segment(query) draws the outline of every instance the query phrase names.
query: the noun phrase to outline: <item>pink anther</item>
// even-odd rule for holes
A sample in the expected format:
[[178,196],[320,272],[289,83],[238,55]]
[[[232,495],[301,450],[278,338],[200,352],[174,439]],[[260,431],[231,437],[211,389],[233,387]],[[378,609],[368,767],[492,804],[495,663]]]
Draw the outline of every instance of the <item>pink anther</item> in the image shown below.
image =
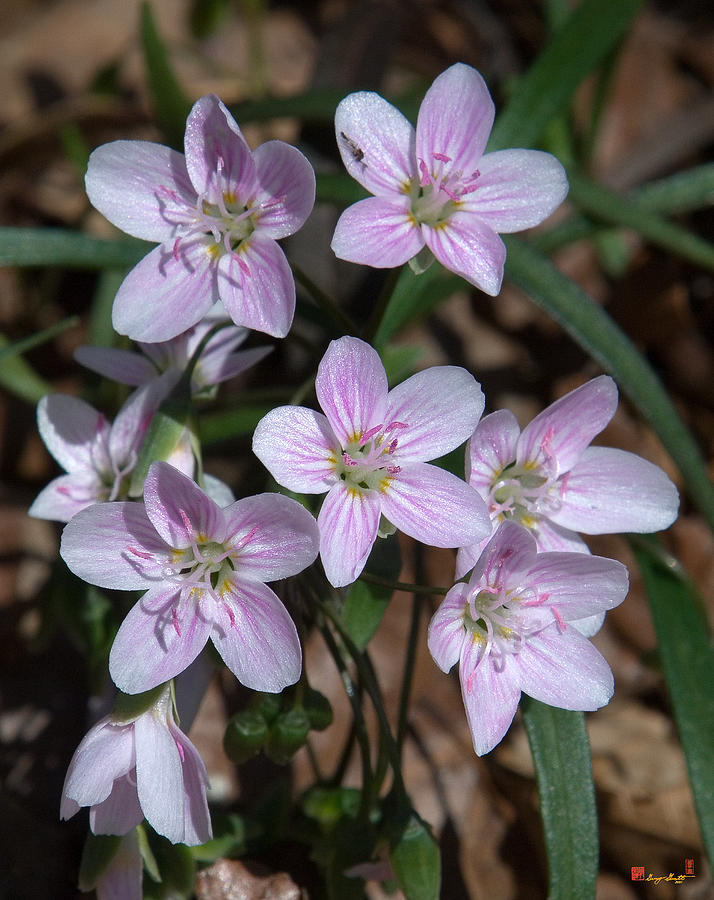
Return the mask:
[[433,157],[438,160],[445,163],[452,162],[451,158],[444,154],[438,153],[432,153]]
[[359,447],[363,446],[370,438],[382,430],[382,423],[371,428],[366,432],[362,436],[359,441]]
[[172,623],[175,630],[178,636],[181,637],[181,630],[178,617],[177,611],[175,607],[172,607]]

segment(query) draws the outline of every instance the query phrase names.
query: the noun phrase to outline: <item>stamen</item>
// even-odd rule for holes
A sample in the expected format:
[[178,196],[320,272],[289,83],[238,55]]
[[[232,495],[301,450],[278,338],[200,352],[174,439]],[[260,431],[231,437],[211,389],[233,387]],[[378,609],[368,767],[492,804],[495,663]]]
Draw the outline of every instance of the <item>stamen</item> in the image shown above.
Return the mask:
[[185,753],[184,749],[182,745],[179,741],[175,741],[177,748],[181,761],[181,763],[183,763],[185,759]]
[[555,606],[551,606],[551,610],[556,620],[557,625],[558,629],[561,634],[565,632],[567,626],[564,620],[559,612]]
[[172,606],[172,623],[175,630],[178,636],[181,637],[181,630],[179,622],[178,615],[176,608]]
[[366,432],[362,436],[359,441],[359,447],[363,446],[370,438],[382,430],[382,423],[371,428]]
[[250,542],[259,530],[259,526],[254,526],[249,532],[221,556],[214,559],[214,562],[218,562],[230,555],[231,553],[242,549]]
[[427,166],[423,159],[419,159],[419,169],[421,174],[420,183],[419,181],[421,187],[425,187],[431,183],[431,179],[429,171]]
[[444,154],[438,153],[432,153],[433,157],[438,160],[446,163],[451,162],[451,158]]
[[152,554],[148,552],[140,550],[136,548],[132,547],[127,547],[127,551],[138,557],[148,560],[153,560],[154,558]]

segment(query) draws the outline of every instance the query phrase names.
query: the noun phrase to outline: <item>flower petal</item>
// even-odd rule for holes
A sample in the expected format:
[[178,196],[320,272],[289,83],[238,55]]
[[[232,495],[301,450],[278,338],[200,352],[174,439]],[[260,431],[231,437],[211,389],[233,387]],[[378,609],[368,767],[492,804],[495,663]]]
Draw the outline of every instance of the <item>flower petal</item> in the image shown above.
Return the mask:
[[394,455],[395,463],[432,460],[453,450],[470,437],[483,411],[485,400],[479,384],[471,374],[461,367],[451,366],[435,366],[415,374],[388,393],[385,417],[386,423],[399,422],[409,426],[389,434],[398,440]]
[[253,451],[280,485],[294,491],[308,493],[324,493],[336,481],[335,467],[341,449],[326,417],[322,414],[304,407],[284,406],[272,410],[263,417],[256,427],[253,438]]
[[319,549],[319,534],[315,518],[297,501],[276,493],[265,493],[236,501],[224,511],[226,519],[226,543],[239,547],[231,558],[242,578],[266,582],[288,577],[297,574],[313,562],[317,557]]
[[460,548],[457,551],[455,566],[455,578],[460,579],[466,575],[475,565],[478,561],[483,550],[489,541],[491,534],[490,534],[480,541]]
[[85,180],[87,193],[91,203],[111,222],[126,233],[145,240],[161,242],[173,238],[176,224],[184,222],[196,205],[196,193],[191,184],[183,156],[171,148],[151,142],[121,140],[102,145],[93,151],[90,156]]
[[335,115],[337,144],[345,166],[350,175],[372,193],[378,196],[402,194],[417,171],[414,149],[415,133],[411,124],[398,110],[375,92],[355,92],[347,96],[339,103]]
[[109,432],[109,426],[104,416],[88,404],[78,398],[63,394],[49,394],[40,399],[37,409],[38,430],[48,450],[61,466],[69,473],[76,472],[81,473],[83,477],[96,471],[97,464],[103,468],[110,465],[106,452],[106,442]]
[[318,517],[318,525],[320,532],[320,556],[329,582],[335,587],[351,584],[359,576],[366,562],[377,535],[380,516],[380,496],[377,492],[349,488],[341,480],[331,488],[324,501]]
[[60,476],[52,481],[38,494],[27,512],[30,516],[53,521],[68,522],[80,511],[106,497],[106,487],[95,473],[79,473]]
[[253,153],[259,187],[254,202],[260,210],[257,226],[263,234],[274,239],[283,238],[296,232],[305,222],[313,208],[315,199],[315,176],[313,168],[305,156],[296,148],[282,141],[274,140],[262,144]]
[[461,654],[459,676],[464,704],[475,751],[479,756],[491,751],[506,734],[516,712],[521,692],[517,674],[512,664],[512,657],[508,656],[502,666],[488,655],[482,656],[483,644],[474,640],[464,640]]
[[537,700],[559,708],[578,710],[595,710],[607,704],[614,691],[614,681],[609,665],[597,649],[573,627],[567,625],[562,633],[555,624],[528,638],[526,646],[509,660],[517,671],[522,691]]
[[498,477],[504,468],[515,460],[516,444],[521,431],[514,414],[509,410],[503,409],[485,416],[478,424],[467,446],[466,459],[466,479],[487,501],[494,479]]
[[563,621],[571,621],[588,617],[613,608],[623,601],[628,591],[628,573],[625,566],[614,560],[582,553],[547,552],[539,553],[528,574],[528,579],[542,597],[547,597],[542,608],[555,607]]
[[520,584],[536,558],[537,551],[535,540],[529,531],[513,521],[506,521],[499,525],[480,555],[469,581],[469,585],[476,588],[485,583],[492,583],[494,573],[499,584],[507,586]]
[[506,254],[505,246],[499,236],[486,224],[482,222],[473,214],[465,210],[458,210],[450,215],[445,222],[435,227],[421,225],[426,243],[439,261],[448,269],[454,272],[489,295],[496,296],[500,291]]
[[540,224],[560,205],[567,195],[568,183],[564,168],[555,157],[542,151],[515,149],[485,154],[478,163],[479,176],[476,183],[476,190],[463,198],[464,208],[471,210],[497,233],[516,232]]
[[342,447],[376,425],[383,424],[388,385],[384,367],[376,350],[358,338],[346,336],[331,342],[318,367],[315,386],[318,401]]
[[545,552],[558,551],[589,554],[590,550],[576,532],[566,529],[543,517],[537,517],[529,530],[536,540],[538,552]]
[[237,252],[222,254],[218,266],[218,289],[220,298],[233,321],[237,324],[277,337],[284,337],[288,332],[293,320],[296,300],[295,285],[290,267],[282,250],[274,240],[254,232],[249,238],[241,243]]
[[190,591],[185,599],[180,599],[178,586],[159,586],[147,592],[131,609],[120,626],[110,652],[109,669],[113,681],[122,692],[132,694],[147,691],[173,678],[190,665],[206,644],[213,624]]
[[392,268],[400,266],[417,254],[424,246],[424,236],[410,212],[408,196],[394,198],[370,197],[349,206],[341,215],[337,223],[330,247],[337,257],[344,260],[377,268]]
[[168,394],[174,383],[161,375],[135,390],[127,399],[118,412],[110,431],[108,443],[110,453],[115,469],[126,471],[134,467],[138,453],[154,414]]
[[438,467],[424,463],[414,463],[391,478],[388,485],[382,494],[382,512],[399,530],[424,543],[439,547],[457,547],[472,543],[490,533],[491,527],[490,519],[482,499],[475,490],[454,475]]
[[134,726],[136,751],[136,783],[139,802],[146,819],[155,831],[174,843],[182,842],[184,837],[184,796],[182,770],[180,754],[173,736],[169,730],[165,718],[154,714],[153,710],[137,718]]
[[448,673],[453,666],[459,660],[463,643],[468,639],[464,626],[464,613],[466,606],[468,591],[468,586],[464,584],[456,584],[448,592],[430,622],[428,630],[428,648],[436,664],[443,672]]
[[517,445],[517,461],[519,465],[530,463],[546,464],[557,475],[570,470],[594,437],[603,429],[614,415],[617,405],[618,394],[615,382],[608,376],[603,375],[593,379],[555,401],[529,423],[523,430]]
[[114,780],[124,775],[134,767],[134,748],[133,729],[131,725],[115,725],[107,716],[94,725],[87,733],[78,746],[69,765],[63,786],[60,818],[65,819],[76,812],[68,812],[68,800],[81,807],[95,805],[105,800],[111,792]]
[[194,539],[222,542],[226,533],[225,516],[219,506],[207,496],[195,482],[166,462],[159,461],[151,464],[144,484],[144,497],[147,514],[159,535],[173,548],[187,548]]
[[156,577],[169,562],[171,550],[159,536],[147,515],[143,505],[135,502],[96,503],[76,514],[64,528],[60,548],[60,554],[70,569],[83,580],[101,587],[123,590],[144,590],[156,584]]
[[144,815],[139,803],[135,781],[135,773],[134,769],[125,776],[115,779],[110,796],[101,803],[91,807],[89,817],[90,828],[94,834],[108,834],[123,835],[127,834],[144,819]]
[[184,797],[184,824],[182,842],[190,846],[203,844],[212,838],[212,826],[206,798],[206,789],[210,785],[205,765],[194,745],[179,728],[169,725],[173,738],[183,751],[181,757]]
[[564,479],[561,492],[562,507],[550,517],[559,525],[588,534],[598,534],[616,532],[653,532],[669,527],[677,516],[679,499],[676,487],[659,467],[632,453],[613,448],[591,447],[584,452],[577,463]]
[[184,143],[187,170],[196,193],[202,198],[213,204],[223,200],[225,192],[231,192],[240,201],[247,201],[256,189],[255,166],[250,149],[233,117],[223,103],[213,94],[200,98],[194,105],[187,119]]
[[157,376],[157,370],[146,357],[134,352],[116,348],[82,345],[74,351],[74,359],[85,367],[105,377],[123,384],[138,386]]
[[196,239],[184,240],[175,246],[175,252],[170,244],[159,245],[146,256],[128,273],[115,297],[112,313],[112,322],[116,331],[138,341],[157,342],[169,340],[197,323],[218,299],[213,250],[215,243],[211,237],[202,236]]
[[193,379],[199,389],[226,381],[251,368],[272,352],[273,348],[268,346],[263,346],[228,354],[223,354],[207,352],[202,355],[194,371]]
[[210,636],[225,663],[241,683],[254,690],[275,693],[296,682],[300,676],[302,664],[301,646],[294,623],[283,604],[269,587],[259,582],[245,580],[234,573],[223,595],[223,602],[217,606],[216,623]]
[[427,92],[419,110],[416,132],[416,156],[429,165],[435,152],[450,157],[450,167],[468,177],[477,170],[493,124],[495,108],[485,81],[477,71],[468,65],[457,62],[437,77]]

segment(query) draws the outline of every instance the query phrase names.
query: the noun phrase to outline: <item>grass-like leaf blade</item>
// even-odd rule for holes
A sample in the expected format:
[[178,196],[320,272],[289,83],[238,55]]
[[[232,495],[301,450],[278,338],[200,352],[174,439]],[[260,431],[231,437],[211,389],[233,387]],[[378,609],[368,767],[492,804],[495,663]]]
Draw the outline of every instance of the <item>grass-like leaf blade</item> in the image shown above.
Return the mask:
[[126,269],[136,264],[153,246],[147,242],[131,240],[121,240],[113,241],[91,237],[80,233],[58,228],[26,228],[0,227],[0,266],[40,267],[47,266],[61,266],[94,270],[106,268]]
[[553,708],[524,695],[520,704],[536,773],[549,869],[549,900],[587,900],[594,898],[599,856],[598,829],[589,741],[583,713]]
[[570,15],[538,57],[526,75],[519,81],[511,98],[497,118],[488,146],[488,150],[533,146],[552,119],[566,108],[574,92],[583,79],[612,52],[628,28],[634,15],[641,5],[641,0],[584,0]]
[[681,742],[686,759],[693,796],[704,844],[710,863],[714,863],[714,650],[709,630],[702,611],[703,605],[696,588],[673,558],[666,554],[656,537],[638,537],[631,542],[642,575],[658,640],[658,646]]

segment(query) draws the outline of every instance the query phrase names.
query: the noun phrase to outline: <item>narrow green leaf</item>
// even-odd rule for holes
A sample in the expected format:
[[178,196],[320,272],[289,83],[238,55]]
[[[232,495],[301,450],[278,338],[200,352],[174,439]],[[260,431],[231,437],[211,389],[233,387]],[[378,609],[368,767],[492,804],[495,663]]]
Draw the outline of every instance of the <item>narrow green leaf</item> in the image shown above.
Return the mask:
[[21,356],[15,355],[13,347],[4,336],[0,334],[0,352],[9,351],[11,355],[1,360],[0,367],[0,385],[10,393],[35,406],[43,396],[51,392],[51,386],[37,374],[27,361]]
[[112,241],[95,238],[67,230],[52,228],[26,228],[0,227],[0,266],[63,266],[88,269],[115,268],[125,269],[135,265],[153,245],[137,240],[122,240]]
[[393,334],[407,323],[429,314],[439,302],[452,294],[456,290],[463,290],[465,286],[461,278],[446,272],[436,261],[422,274],[416,275],[407,265],[403,268],[372,342],[379,351]]
[[[706,164],[645,184],[625,195],[637,204],[639,209],[663,215],[669,215],[689,212],[714,205],[714,164]],[[543,252],[548,253],[577,240],[592,237],[602,231],[602,226],[583,215],[576,214],[546,231],[540,232],[532,237],[531,243]]]
[[192,104],[185,95],[174,73],[166,47],[158,32],[150,3],[145,1],[141,6],[140,33],[149,83],[156,119],[171,146],[177,149],[182,149],[186,122]]
[[11,357],[20,355],[53,339],[58,335],[69,329],[79,325],[80,321],[79,316],[73,316],[62,320],[47,328],[14,343],[6,343],[0,347],[0,364],[2,364]]
[[648,364],[629,339],[594,300],[554,267],[548,259],[519,239],[509,235],[505,239],[508,252],[506,274],[527,293],[536,304],[548,312],[587,353],[615,377],[634,405],[655,431],[681,472],[693,501],[714,529],[714,487],[710,480],[706,464],[696,442],[681,419],[663,386]]
[[675,560],[666,553],[655,537],[638,537],[631,542],[641,572],[657,635],[659,650],[688,771],[703,840],[710,864],[714,864],[714,650],[703,610],[704,606],[696,588]]
[[632,228],[656,245],[707,269],[714,270],[714,246],[691,232],[640,206],[637,201],[607,189],[569,168],[570,199],[586,214],[608,224]]
[[641,5],[641,0],[584,0],[571,14],[525,75],[518,83],[512,96],[498,117],[488,145],[489,151],[511,147],[529,147],[535,144],[549,122],[566,107],[579,84],[612,51],[626,31],[634,15]]
[[599,855],[597,818],[589,742],[583,713],[553,708],[524,695],[521,702],[521,708],[536,773],[549,869],[548,900],[587,900],[594,897]]

